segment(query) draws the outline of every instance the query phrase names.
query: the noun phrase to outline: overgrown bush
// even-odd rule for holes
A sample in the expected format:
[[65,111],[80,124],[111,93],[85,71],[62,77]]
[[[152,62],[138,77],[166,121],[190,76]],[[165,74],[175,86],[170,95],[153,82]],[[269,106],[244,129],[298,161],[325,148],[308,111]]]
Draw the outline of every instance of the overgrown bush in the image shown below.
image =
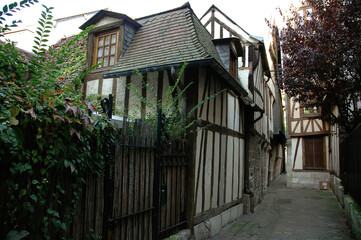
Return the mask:
[[[30,239],[53,239],[66,238],[66,233],[69,229],[75,209],[76,204],[85,183],[85,175],[90,172],[101,174],[104,166],[104,159],[112,157],[111,147],[114,141],[114,129],[110,121],[104,116],[98,117],[95,123],[88,113],[97,109],[91,104],[84,101],[78,91],[82,78],[86,74],[80,65],[75,68],[68,63],[74,59],[78,61],[85,61],[85,54],[79,54],[74,58],[73,52],[80,53],[77,49],[80,41],[85,41],[89,29],[75,36],[64,46],[47,49],[46,44],[52,25],[52,8],[45,7],[41,15],[33,52],[34,56],[29,58],[23,54],[9,41],[0,44],[0,192],[0,239],[20,239],[26,237]],[[17,4],[13,3],[11,9],[16,9]],[[6,5],[6,9],[10,9],[10,5]]]

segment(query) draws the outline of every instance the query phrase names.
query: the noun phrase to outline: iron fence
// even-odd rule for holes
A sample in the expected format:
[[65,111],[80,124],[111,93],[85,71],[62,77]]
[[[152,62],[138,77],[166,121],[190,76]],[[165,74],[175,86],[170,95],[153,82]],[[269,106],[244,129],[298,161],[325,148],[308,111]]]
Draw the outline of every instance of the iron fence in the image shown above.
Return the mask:
[[352,132],[348,138],[342,143],[340,147],[340,156],[341,178],[342,182],[346,193],[351,195],[360,206],[361,204],[361,125],[356,130]]

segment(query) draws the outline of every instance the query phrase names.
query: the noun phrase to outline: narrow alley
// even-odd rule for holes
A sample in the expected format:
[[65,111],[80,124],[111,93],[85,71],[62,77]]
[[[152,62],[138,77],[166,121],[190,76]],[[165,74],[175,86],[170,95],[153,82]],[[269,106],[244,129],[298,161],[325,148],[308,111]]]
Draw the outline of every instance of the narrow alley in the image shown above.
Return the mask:
[[237,220],[224,227],[220,232],[211,239],[215,240],[222,239],[230,239],[234,240],[243,239],[273,239],[277,240],[286,239],[308,240],[319,239],[353,239],[348,226],[346,225],[344,213],[339,204],[336,198],[330,190],[300,189],[286,189],[286,175],[281,175],[270,187],[267,194],[261,204],[256,207],[254,214],[248,215],[243,215]]

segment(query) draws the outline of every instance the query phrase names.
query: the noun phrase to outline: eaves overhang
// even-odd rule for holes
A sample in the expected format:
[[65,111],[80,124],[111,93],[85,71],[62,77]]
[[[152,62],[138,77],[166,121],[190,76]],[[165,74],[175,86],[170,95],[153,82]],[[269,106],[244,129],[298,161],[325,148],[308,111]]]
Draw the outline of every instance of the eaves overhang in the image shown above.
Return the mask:
[[132,19],[126,15],[124,14],[113,12],[105,10],[101,10],[98,12],[92,17],[79,27],[81,30],[85,30],[87,27],[95,24],[105,17],[110,17],[120,19],[124,19],[122,20],[126,21],[132,25],[136,28],[140,28],[142,26],[138,22]]
[[181,67],[187,61],[187,67],[204,66],[209,66],[219,74],[229,86],[231,90],[240,95],[244,101],[244,99],[248,95],[246,91],[236,79],[215,59],[210,57],[208,58],[194,60],[178,62],[164,64],[152,65],[144,67],[133,69],[121,70],[103,74],[103,79],[112,78],[117,78],[121,76],[127,76],[136,74],[137,72],[144,73],[156,71],[160,71],[172,68],[173,67]]

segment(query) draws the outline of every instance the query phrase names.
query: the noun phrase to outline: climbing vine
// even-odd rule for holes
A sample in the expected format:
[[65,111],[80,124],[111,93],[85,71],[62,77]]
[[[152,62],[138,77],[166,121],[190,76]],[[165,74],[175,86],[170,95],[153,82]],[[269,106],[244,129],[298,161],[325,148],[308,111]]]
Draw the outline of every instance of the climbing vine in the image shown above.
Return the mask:
[[[12,42],[8,41],[0,44],[0,189],[1,193],[0,198],[0,239],[7,239],[52,239],[67,238],[76,206],[86,180],[86,174],[90,172],[101,174],[104,166],[104,159],[109,158],[112,153],[108,151],[114,140],[114,128],[106,116],[100,115],[96,120],[88,113],[98,111],[91,103],[84,101],[78,91],[83,77],[89,70],[84,70],[82,65],[75,65],[70,62],[85,62],[85,56],[78,47],[82,47],[90,28],[57,46],[48,48],[46,42],[52,28],[52,9],[44,6],[44,10],[41,14],[34,42],[33,55],[26,54],[16,48]],[[10,5],[5,9],[16,9],[17,3]],[[0,15],[0,20],[4,20],[5,6]]]

